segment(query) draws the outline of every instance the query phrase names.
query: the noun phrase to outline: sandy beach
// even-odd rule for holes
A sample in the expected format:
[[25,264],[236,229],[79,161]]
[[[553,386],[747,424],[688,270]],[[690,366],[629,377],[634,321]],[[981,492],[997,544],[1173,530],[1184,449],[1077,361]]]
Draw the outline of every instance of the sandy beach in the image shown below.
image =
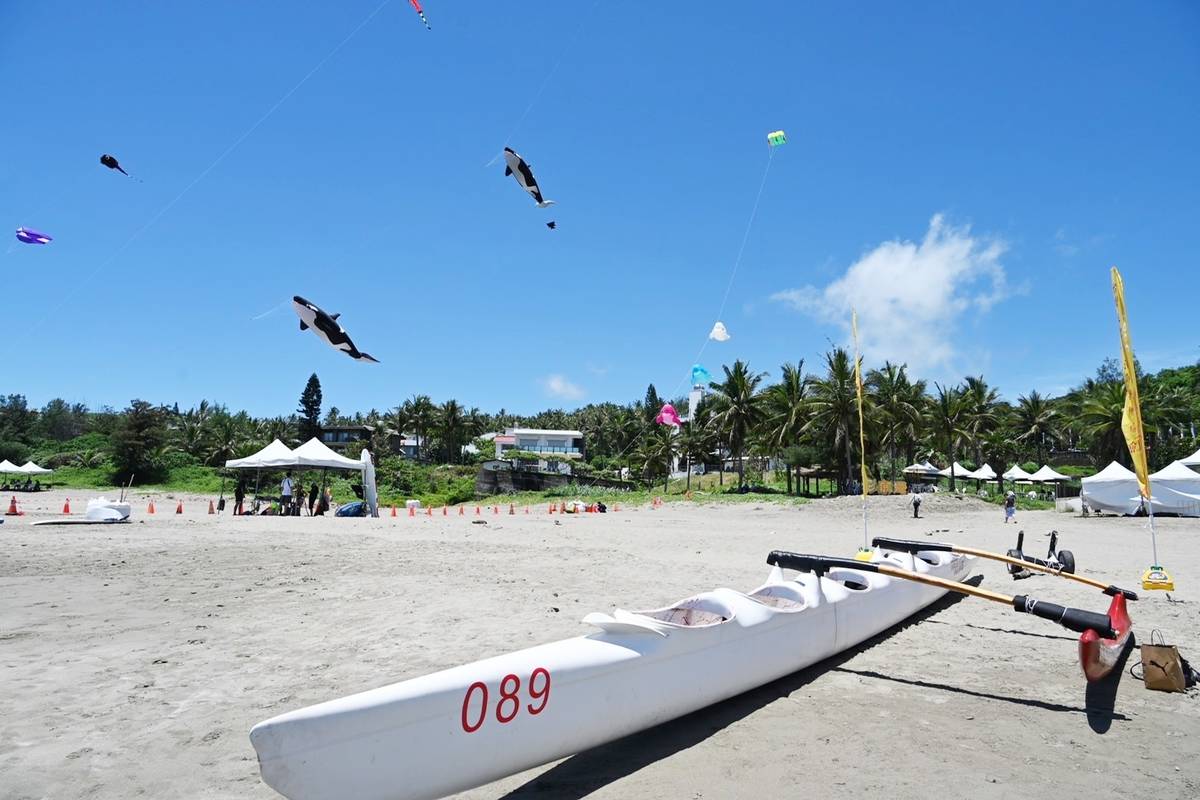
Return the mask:
[[[17,497],[26,515],[0,524],[0,773],[3,798],[276,797],[261,781],[247,733],[253,724],[277,713],[511,650],[588,632],[579,621],[587,612],[656,607],[716,585],[749,590],[766,576],[765,556],[773,547],[850,556],[862,539],[857,499],[818,501],[799,507],[678,503],[605,515],[549,516],[544,506],[513,516],[442,515],[374,519],[209,517],[206,498],[183,497],[185,514],[172,514],[177,498],[155,495],[159,514],[146,516],[146,497],[134,494],[134,523],[107,527],[30,527],[36,519],[59,516],[66,495],[79,514],[88,493],[59,491]],[[980,601],[947,599],[913,622],[834,659],[665,726],[459,795],[476,800],[521,796],[625,799],[783,797],[803,792],[838,797],[922,798],[948,791],[977,798],[1111,796],[1200,797],[1200,703],[1195,695],[1152,693],[1126,674],[1110,714],[1089,710],[1073,635],[1056,626]],[[871,533],[948,540],[1004,552],[1024,528],[1029,553],[1044,554],[1047,531],[1057,529],[1083,573],[1133,588],[1151,553],[1145,521],[1022,511],[1017,526],[1002,524],[1002,509],[970,499],[930,497],[916,521],[902,498],[871,498]],[[1162,518],[1159,522],[1159,552],[1180,585],[1173,605],[1159,592],[1131,606],[1142,639],[1155,627],[1200,662],[1200,521]],[[1103,611],[1107,599],[1083,586],[1045,576],[1014,583],[999,563],[974,562],[985,587]]]

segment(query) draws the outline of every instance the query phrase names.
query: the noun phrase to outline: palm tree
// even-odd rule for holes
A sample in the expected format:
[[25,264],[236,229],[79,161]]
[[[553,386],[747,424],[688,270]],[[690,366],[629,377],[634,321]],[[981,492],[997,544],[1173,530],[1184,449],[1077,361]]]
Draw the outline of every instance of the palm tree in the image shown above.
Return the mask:
[[635,455],[649,486],[655,475],[661,473],[664,478],[664,492],[667,491],[671,468],[677,449],[673,428],[666,425],[656,425],[642,438]]
[[997,425],[999,421],[998,409],[999,401],[997,391],[989,386],[982,375],[977,377],[969,376],[965,379],[964,400],[967,406],[965,425],[974,449],[975,469],[981,468],[983,462],[983,443],[987,436]]
[[[771,452],[776,455],[798,443],[809,414],[809,398],[810,380],[803,372],[804,363],[802,358],[796,365],[784,363],[781,368],[781,382],[767,388],[763,394],[765,420],[762,438]],[[792,490],[790,469],[785,469],[789,495]]]
[[438,407],[436,415],[436,425],[446,451],[446,460],[450,463],[457,463],[461,458],[461,451],[462,441],[466,431],[466,420],[463,409],[455,399],[449,399]]
[[888,450],[892,481],[897,480],[896,463],[896,449],[919,439],[924,403],[924,383],[920,382],[919,388],[914,391],[914,386],[909,380],[905,365],[897,365],[888,361],[882,368],[870,370],[865,381],[871,393],[872,404],[876,410],[881,429],[880,445]]
[[413,427],[416,439],[417,459],[421,459],[423,455],[423,444],[427,433],[435,423],[436,408],[428,395],[415,395],[412,399],[405,401],[403,406],[408,423]]
[[843,489],[853,478],[852,457],[858,425],[857,395],[854,377],[854,367],[850,356],[845,349],[839,347],[825,354],[826,366],[826,376],[815,381],[810,402],[811,416],[804,430],[811,431],[824,440],[835,458],[839,451],[844,455],[845,472],[843,478]]
[[[1038,465],[1044,464],[1043,453],[1044,444],[1048,439],[1052,444],[1059,440],[1057,425],[1059,417],[1057,410],[1051,402],[1034,389],[1026,396],[1018,397],[1018,405],[1014,412],[1015,440],[1027,446],[1031,444],[1036,448]],[[1123,405],[1124,390],[1120,384],[1097,384],[1099,394],[1104,394],[1113,390],[1118,391]],[[1119,428],[1119,418],[1116,426]]]
[[955,478],[953,466],[957,459],[958,447],[970,436],[967,427],[968,404],[961,387],[945,387],[935,383],[936,394],[928,406],[927,414],[929,423],[936,440],[943,446],[948,456],[951,467],[949,487],[952,492],[955,488]]
[[738,463],[739,487],[744,486],[744,472],[743,455],[748,434],[763,418],[762,402],[757,390],[765,374],[751,372],[748,365],[739,359],[734,363],[733,368],[723,367],[726,379],[722,382],[712,382],[714,408],[713,423],[720,432]]

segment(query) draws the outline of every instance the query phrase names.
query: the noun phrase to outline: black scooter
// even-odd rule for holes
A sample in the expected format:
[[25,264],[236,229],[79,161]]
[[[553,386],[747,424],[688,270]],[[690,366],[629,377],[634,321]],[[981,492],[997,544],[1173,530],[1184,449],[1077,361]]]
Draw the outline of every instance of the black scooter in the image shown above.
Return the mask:
[[[1051,531],[1048,553],[1045,560],[1030,556],[1023,552],[1024,530],[1018,532],[1016,548],[1006,551],[1009,557],[1014,558],[1071,574],[1075,573],[1075,560],[1072,552],[1068,550],[1057,550],[1057,531]],[[1010,575],[1016,580],[1031,577],[1034,573],[1017,565],[1009,564],[1007,568]]]

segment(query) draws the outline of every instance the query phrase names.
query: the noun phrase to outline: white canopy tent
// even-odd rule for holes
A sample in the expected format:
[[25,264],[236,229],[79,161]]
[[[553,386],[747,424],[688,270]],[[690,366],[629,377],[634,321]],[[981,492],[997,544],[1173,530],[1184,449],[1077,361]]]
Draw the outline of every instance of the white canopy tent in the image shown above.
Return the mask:
[[39,475],[50,474],[53,470],[41,467],[30,461],[18,468],[19,472],[29,475]]
[[927,463],[915,463],[904,468],[903,473],[907,475],[928,476],[937,476],[939,472],[937,468]]
[[0,473],[21,474],[21,468],[5,459],[0,464]]
[[1050,482],[1069,481],[1070,478],[1055,471],[1047,465],[1044,465],[1031,476],[1030,480],[1037,482]]
[[1098,474],[1082,478],[1081,498],[1083,503],[1090,508],[1128,515],[1135,514],[1142,505],[1136,474],[1114,460]]
[[274,439],[270,444],[254,454],[238,459],[226,460],[225,467],[231,469],[261,469],[284,468],[295,465],[295,459],[292,451],[278,439]]
[[974,472],[970,477],[980,480],[987,481],[991,481],[996,479],[998,474],[986,463]]
[[289,466],[304,468],[322,468],[361,471],[363,467],[363,462],[345,457],[332,450],[317,438],[315,436],[291,452],[293,460]]
[[1180,463],[1190,467],[1200,467],[1200,448],[1196,452],[1180,460]]
[[950,477],[952,473],[955,478],[969,478],[973,477],[972,471],[966,468],[955,460],[952,466],[939,471],[938,474],[943,477]]
[[1176,461],[1149,476],[1155,513],[1166,513],[1192,517],[1200,517],[1200,475],[1187,467],[1182,461]]
[[1005,480],[1021,482],[1028,482],[1032,480],[1032,475],[1024,470],[1018,465],[1015,465],[1001,475]]

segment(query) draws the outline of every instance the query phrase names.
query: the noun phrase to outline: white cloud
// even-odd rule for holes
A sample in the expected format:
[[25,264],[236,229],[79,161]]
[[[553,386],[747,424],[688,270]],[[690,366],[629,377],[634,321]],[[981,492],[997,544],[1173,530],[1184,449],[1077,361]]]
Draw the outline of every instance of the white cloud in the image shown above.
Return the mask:
[[931,219],[928,231],[920,242],[895,240],[882,243],[848,267],[844,274],[823,288],[808,286],[779,291],[770,297],[820,321],[840,326],[849,334],[851,308],[857,309],[860,340],[864,356],[871,362],[893,361],[907,363],[912,369],[953,368],[957,355],[958,324],[968,315],[983,314],[1010,294],[1006,274],[1000,260],[1008,248],[1003,239],[972,236],[969,226],[953,227],[939,213]]
[[569,400],[577,400],[582,398],[585,394],[584,390],[579,386],[573,383],[562,374],[553,374],[542,379],[542,384],[547,394],[553,397]]
[[1069,240],[1065,229],[1060,227],[1056,232],[1054,238],[1054,249],[1060,255],[1068,258],[1077,255],[1080,251],[1080,246]]

